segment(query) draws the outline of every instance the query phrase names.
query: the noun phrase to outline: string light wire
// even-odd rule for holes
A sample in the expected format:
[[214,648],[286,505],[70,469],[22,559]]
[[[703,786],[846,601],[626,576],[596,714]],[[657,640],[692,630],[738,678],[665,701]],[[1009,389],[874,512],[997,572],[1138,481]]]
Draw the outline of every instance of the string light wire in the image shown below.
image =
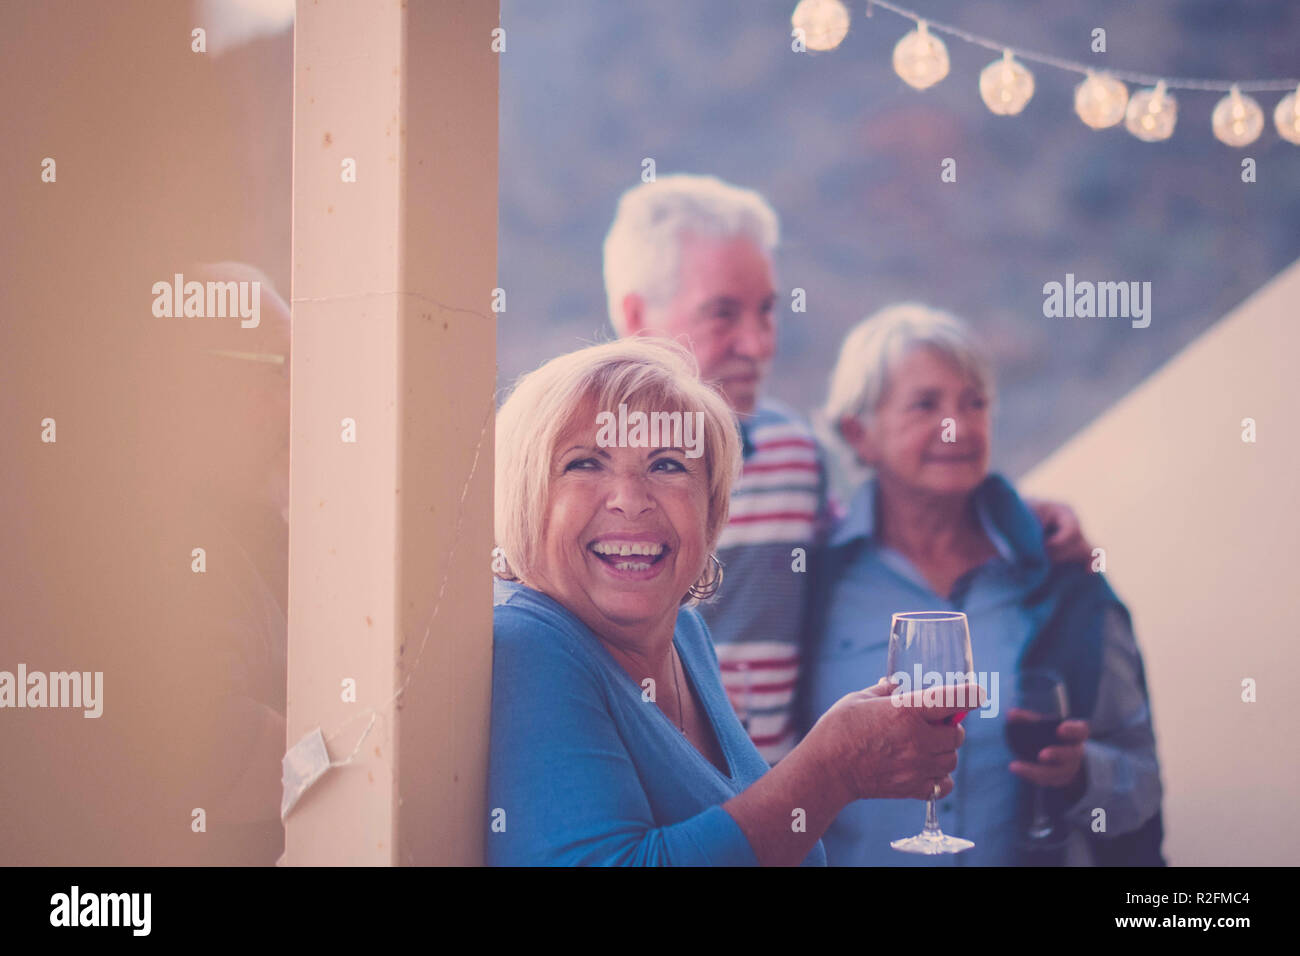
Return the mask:
[[1241,92],[1293,92],[1300,84],[1300,79],[1271,79],[1243,81],[1185,78],[1168,78],[1157,75],[1088,66],[1082,63],[1005,44],[934,20],[885,0],[867,0],[867,12],[870,16],[873,7],[878,7],[918,23],[924,22],[931,31],[943,33],[999,53],[1010,50],[1016,58],[1049,66],[1086,76],[1090,73],[1104,73],[1122,81],[1138,85],[1154,87],[1162,81],[1166,89],[1196,90],[1229,93],[1235,87]]

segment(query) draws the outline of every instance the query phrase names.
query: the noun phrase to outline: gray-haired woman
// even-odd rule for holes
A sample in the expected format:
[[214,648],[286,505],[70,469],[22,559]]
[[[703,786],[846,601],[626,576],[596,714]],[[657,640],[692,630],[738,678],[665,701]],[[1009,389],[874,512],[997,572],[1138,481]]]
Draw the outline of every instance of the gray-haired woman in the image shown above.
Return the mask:
[[[990,708],[965,723],[969,736],[953,796],[945,805],[953,830],[976,845],[958,856],[918,857],[891,851],[890,841],[915,831],[917,808],[894,804],[852,805],[841,812],[824,840],[831,864],[898,864],[995,865],[1025,862],[1159,862],[1161,786],[1141,660],[1125,608],[1101,577],[1082,565],[1049,563],[1040,524],[1006,480],[989,472],[993,378],[988,362],[968,327],[950,315],[912,303],[888,308],[861,323],[847,336],[832,378],[825,414],[871,475],[830,537],[819,606],[823,613],[807,689],[808,713],[814,716],[832,707],[844,692],[885,675],[892,612],[920,609],[963,611],[969,618],[975,668],[987,676]],[[1069,711],[1052,744],[1039,751],[1037,760],[1016,760],[1003,738],[1009,708],[999,702],[1023,667],[1055,670],[1065,684]],[[1024,782],[1048,789],[1067,839],[1055,854],[1024,855],[1019,845],[1029,797]]]

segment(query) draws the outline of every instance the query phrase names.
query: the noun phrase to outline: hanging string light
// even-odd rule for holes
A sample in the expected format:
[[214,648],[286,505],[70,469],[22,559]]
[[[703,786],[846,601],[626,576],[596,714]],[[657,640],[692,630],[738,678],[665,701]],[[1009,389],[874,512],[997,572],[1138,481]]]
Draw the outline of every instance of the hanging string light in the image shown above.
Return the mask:
[[1002,60],[991,63],[982,70],[980,76],[980,94],[990,111],[998,115],[1014,115],[1020,113],[1034,93],[1034,79],[1029,70],[1014,60],[1011,49],[1006,49]]
[[1258,103],[1251,97],[1242,95],[1238,87],[1234,85],[1228,95],[1222,98],[1216,105],[1212,114],[1212,128],[1216,138],[1228,145],[1236,147],[1244,147],[1257,139],[1265,124],[1264,114]]
[[1175,98],[1167,92],[1165,81],[1160,80],[1153,89],[1142,90],[1131,97],[1126,114],[1126,129],[1136,137],[1144,141],[1153,142],[1166,140],[1172,135],[1177,116],[1177,106]]
[[1296,90],[1286,96],[1278,103],[1274,113],[1274,121],[1279,134],[1284,139],[1294,144],[1300,145],[1300,85]]
[[893,52],[893,67],[903,80],[918,90],[927,88],[939,82],[949,73],[949,60],[946,46],[939,38],[929,33],[926,21],[917,20],[917,29],[904,36],[896,45]]
[[1095,129],[1107,128],[1116,125],[1124,118],[1129,99],[1127,87],[1112,75],[1088,72],[1086,79],[1076,87],[1074,103],[1076,113],[1085,124]]
[[[986,66],[980,75],[980,94],[989,109],[997,115],[1014,115],[1022,110],[1035,91],[1034,77],[1021,61],[1038,63],[1085,76],[1075,90],[1074,109],[1083,122],[1094,129],[1106,129],[1124,120],[1131,134],[1149,143],[1170,138],[1177,122],[1177,103],[1170,89],[1228,93],[1216,106],[1211,124],[1219,140],[1240,147],[1256,140],[1264,124],[1263,110],[1247,92],[1286,92],[1273,114],[1280,137],[1300,146],[1300,79],[1272,79],[1231,82],[1212,79],[1168,79],[1154,75],[1121,71],[1095,72],[1083,63],[1011,47],[952,26],[931,21],[888,0],[867,0],[867,15],[871,17],[874,8],[882,8],[914,22],[917,26],[894,46],[893,65],[900,78],[916,89],[925,89],[941,81],[949,72],[948,52],[942,40],[929,31],[938,31],[1003,54],[1001,59]],[[792,18],[796,27],[804,30],[808,49],[832,49],[840,43],[848,29],[849,14],[840,0],[800,0]],[[1148,87],[1130,96],[1127,84]]]
[[850,21],[850,13],[841,0],[801,0],[796,7],[791,18],[793,28],[802,32],[805,46],[808,50],[825,51],[838,47],[848,32]]

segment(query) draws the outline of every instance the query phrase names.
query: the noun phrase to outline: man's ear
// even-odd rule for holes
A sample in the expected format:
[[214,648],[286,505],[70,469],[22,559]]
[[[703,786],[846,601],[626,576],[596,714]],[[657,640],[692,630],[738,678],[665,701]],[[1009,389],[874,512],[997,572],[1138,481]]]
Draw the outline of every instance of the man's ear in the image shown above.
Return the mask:
[[627,293],[623,298],[621,305],[624,323],[625,335],[637,335],[646,328],[646,316],[645,301],[638,293]]

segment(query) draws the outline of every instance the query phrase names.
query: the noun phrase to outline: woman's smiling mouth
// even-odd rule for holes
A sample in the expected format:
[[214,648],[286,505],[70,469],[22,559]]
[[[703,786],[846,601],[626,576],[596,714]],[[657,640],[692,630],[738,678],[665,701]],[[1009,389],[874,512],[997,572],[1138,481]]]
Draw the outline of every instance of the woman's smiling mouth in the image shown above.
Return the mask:
[[644,576],[660,563],[669,550],[663,542],[626,540],[612,537],[593,542],[588,548],[597,558],[609,568],[623,575],[638,577]]

